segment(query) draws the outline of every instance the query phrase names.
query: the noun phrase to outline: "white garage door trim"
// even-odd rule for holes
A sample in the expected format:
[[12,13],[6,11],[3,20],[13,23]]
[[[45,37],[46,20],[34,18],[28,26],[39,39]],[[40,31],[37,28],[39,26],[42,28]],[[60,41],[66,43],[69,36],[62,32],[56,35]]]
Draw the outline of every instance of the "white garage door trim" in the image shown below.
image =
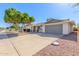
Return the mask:
[[67,22],[59,22],[61,23],[57,23],[51,24],[53,23],[49,24],[44,24],[42,27],[42,32],[45,32],[45,25],[55,25],[62,24],[63,25],[62,30],[63,28],[62,33],[64,35],[66,35],[70,33],[71,32],[69,28],[70,28],[69,25],[69,23]]

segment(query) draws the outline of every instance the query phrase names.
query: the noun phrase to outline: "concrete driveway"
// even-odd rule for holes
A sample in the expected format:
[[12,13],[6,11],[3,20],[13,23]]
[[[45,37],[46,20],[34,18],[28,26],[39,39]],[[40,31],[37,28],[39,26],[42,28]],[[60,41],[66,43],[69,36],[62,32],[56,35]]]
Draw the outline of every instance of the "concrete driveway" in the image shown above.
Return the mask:
[[[49,34],[44,34],[40,33],[36,34],[37,33],[34,34],[33,32],[32,34],[22,35],[24,36],[19,36],[11,38],[4,39],[0,40],[0,55],[5,56],[31,56],[38,52],[42,49],[49,45],[53,42],[58,39],[58,36]],[[5,36],[7,37],[6,34]]]

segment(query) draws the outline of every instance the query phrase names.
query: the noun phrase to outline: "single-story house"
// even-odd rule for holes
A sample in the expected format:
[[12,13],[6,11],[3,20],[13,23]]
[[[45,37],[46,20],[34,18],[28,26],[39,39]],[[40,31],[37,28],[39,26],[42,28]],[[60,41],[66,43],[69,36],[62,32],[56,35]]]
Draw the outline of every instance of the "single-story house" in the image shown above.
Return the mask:
[[53,34],[57,34],[66,35],[72,32],[73,32],[73,25],[75,24],[74,21],[70,21],[69,19],[63,20],[52,19],[48,19],[47,22],[41,23],[35,25],[31,25],[30,28],[32,32],[40,32]]

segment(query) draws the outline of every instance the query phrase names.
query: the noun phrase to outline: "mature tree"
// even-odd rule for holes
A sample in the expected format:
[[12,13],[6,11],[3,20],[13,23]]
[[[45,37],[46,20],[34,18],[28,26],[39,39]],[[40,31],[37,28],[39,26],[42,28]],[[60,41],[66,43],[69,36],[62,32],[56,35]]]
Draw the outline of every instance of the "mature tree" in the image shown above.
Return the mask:
[[20,16],[21,12],[16,10],[17,9],[11,8],[10,8],[6,10],[5,13],[4,20],[5,22],[15,24],[18,30],[18,23],[20,23],[21,16],[20,18],[21,14]]
[[21,22],[20,23],[26,24],[30,24],[35,21],[35,19],[32,15],[31,17],[26,13],[22,13],[21,16]]
[[30,24],[35,21],[35,18],[32,16],[28,18],[30,19],[26,22],[29,24]]
[[21,16],[21,22],[19,23],[26,24],[30,24],[35,21],[35,19],[32,15],[31,17],[26,13],[22,13]]
[[4,21],[7,23],[11,23],[15,25],[16,29],[20,28],[19,27],[19,24],[24,24],[22,25],[29,24],[30,24],[35,21],[35,19],[32,15],[31,17],[26,13],[20,13],[22,12],[15,10],[17,9],[11,8],[5,10]]
[[26,24],[27,20],[29,20],[29,15],[26,13],[22,13],[21,16],[21,22],[20,23],[24,24],[22,25]]
[[23,29],[26,25],[25,24],[29,25],[36,20],[35,19],[33,16],[31,17],[26,13],[22,13],[21,16],[21,22],[19,23],[22,23],[22,27]]
[[16,29],[16,25],[14,24],[11,26],[9,27],[12,29]]

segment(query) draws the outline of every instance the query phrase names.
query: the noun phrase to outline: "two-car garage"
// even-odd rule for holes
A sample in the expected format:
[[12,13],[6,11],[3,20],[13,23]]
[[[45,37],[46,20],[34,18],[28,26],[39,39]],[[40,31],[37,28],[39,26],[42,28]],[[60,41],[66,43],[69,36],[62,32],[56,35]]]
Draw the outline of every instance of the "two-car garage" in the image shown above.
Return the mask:
[[69,21],[65,22],[63,22],[55,23],[45,24],[43,29],[45,30],[43,30],[45,33],[54,34],[67,35],[68,34],[72,32],[73,32],[73,27],[74,23]]
[[63,28],[62,30],[63,25],[61,24],[57,25],[46,25],[45,28],[45,33],[58,34],[62,34]]

